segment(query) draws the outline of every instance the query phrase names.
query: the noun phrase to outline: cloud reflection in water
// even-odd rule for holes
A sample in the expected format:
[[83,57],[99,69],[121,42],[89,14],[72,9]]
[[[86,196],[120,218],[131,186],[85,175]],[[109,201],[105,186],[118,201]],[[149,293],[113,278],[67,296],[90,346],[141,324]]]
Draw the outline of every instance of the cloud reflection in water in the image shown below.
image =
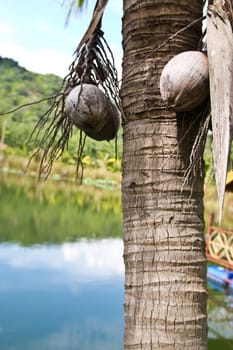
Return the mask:
[[124,271],[122,255],[124,245],[120,239],[106,239],[102,240],[83,240],[72,243],[65,243],[61,245],[50,245],[23,247],[16,244],[0,244],[0,350],[42,350],[46,349],[73,350],[79,349],[86,350],[103,350],[108,349],[121,350],[123,346],[123,283]]
[[16,244],[0,244],[0,266],[3,265],[13,271],[25,270],[44,271],[44,276],[53,275],[53,281],[56,275],[61,282],[71,282],[83,280],[96,280],[106,278],[122,277],[124,273],[124,268],[122,255],[123,251],[123,245],[122,240],[118,239],[88,240],[84,239],[79,241],[71,243],[65,243],[61,245],[41,245],[30,247],[23,247]]

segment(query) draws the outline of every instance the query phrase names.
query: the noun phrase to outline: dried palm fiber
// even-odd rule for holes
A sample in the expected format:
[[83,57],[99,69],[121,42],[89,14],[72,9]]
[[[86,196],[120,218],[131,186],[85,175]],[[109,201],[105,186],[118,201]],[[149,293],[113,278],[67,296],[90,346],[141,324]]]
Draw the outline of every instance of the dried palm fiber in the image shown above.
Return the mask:
[[221,222],[224,202],[226,180],[229,158],[230,148],[233,136],[233,14],[231,0],[214,0],[208,5],[207,18],[207,48],[209,64],[210,88],[211,111],[211,115],[213,138],[213,152],[214,166],[219,206],[219,223]]
[[[74,93],[79,92],[75,101],[77,111],[81,107],[76,105],[85,98],[85,108],[95,102],[95,96],[91,96],[90,90],[88,93],[89,100],[82,94],[87,92],[86,85],[92,86],[91,91],[95,91],[100,90],[99,94],[104,96],[105,109],[110,112],[104,116],[107,120],[106,126],[101,120],[102,127],[96,125],[99,123],[93,123],[93,113],[90,115],[86,114],[88,129],[84,128],[80,128],[80,137],[77,148],[77,177],[81,166],[81,179],[83,170],[82,159],[82,155],[85,144],[86,134],[100,140],[105,139],[109,140],[116,136],[119,125],[119,119],[121,109],[120,105],[118,79],[112,52],[104,38],[104,34],[101,28],[101,21],[107,0],[98,0],[96,4],[90,24],[87,30],[74,53],[75,57],[69,68],[69,73],[63,80],[62,86],[52,101],[50,108],[40,119],[33,131],[31,137],[40,137],[39,146],[36,152],[32,155],[31,159],[35,156],[42,150],[42,154],[39,172],[39,177],[47,178],[51,171],[54,160],[60,157],[67,146],[72,135],[73,127],[77,122],[77,116],[74,118],[68,115],[69,109],[66,99]],[[85,135],[82,134],[85,130]],[[92,108],[94,113],[94,106]]]
[[208,61],[206,55],[199,51],[186,51],[175,56],[165,65],[160,78],[160,90],[161,96],[167,107],[172,110],[185,112],[193,110],[205,100],[209,93],[209,84]]

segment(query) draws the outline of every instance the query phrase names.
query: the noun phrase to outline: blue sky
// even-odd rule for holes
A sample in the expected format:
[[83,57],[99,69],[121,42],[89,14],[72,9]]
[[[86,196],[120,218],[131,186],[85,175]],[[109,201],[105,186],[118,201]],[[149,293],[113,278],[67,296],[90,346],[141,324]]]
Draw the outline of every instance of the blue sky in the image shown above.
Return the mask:
[[[12,58],[19,62],[20,65],[32,71],[40,73],[54,73],[62,77],[67,74],[69,65],[72,61],[72,56],[75,49],[86,29],[89,23],[93,9],[95,5],[95,0],[89,0],[87,5],[81,12],[74,11],[71,16],[68,25],[65,26],[66,16],[69,8],[70,0],[42,0],[38,1],[26,0],[1,0],[0,23],[0,56]],[[107,40],[114,54],[117,68],[120,70],[122,53],[121,42],[121,28],[122,6],[122,0],[109,0],[104,16],[103,23],[103,29]]]

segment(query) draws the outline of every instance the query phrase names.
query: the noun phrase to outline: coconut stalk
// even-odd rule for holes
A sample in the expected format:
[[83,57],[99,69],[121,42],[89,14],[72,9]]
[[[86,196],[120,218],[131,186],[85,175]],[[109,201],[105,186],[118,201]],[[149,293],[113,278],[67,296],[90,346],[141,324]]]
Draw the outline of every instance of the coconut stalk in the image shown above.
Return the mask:
[[219,223],[221,222],[223,209],[227,171],[230,151],[231,142],[233,137],[233,16],[231,0],[214,0],[208,5],[207,18],[207,46],[209,66],[210,95],[211,105],[211,113],[213,136],[213,151],[214,167],[216,182],[218,196],[219,210]]

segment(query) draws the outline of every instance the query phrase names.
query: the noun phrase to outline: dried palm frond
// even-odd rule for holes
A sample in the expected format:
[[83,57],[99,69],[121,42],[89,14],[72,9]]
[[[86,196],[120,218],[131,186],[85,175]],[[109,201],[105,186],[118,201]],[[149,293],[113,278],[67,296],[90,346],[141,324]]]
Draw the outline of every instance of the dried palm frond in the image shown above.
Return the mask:
[[230,149],[233,138],[233,81],[232,77],[233,67],[233,47],[232,43],[233,31],[233,9],[231,0],[215,0],[209,3],[207,15],[207,48],[209,64],[210,82],[211,117],[213,136],[213,152],[214,166],[219,207],[219,224],[221,223],[224,201],[226,180],[230,154]]
[[[47,178],[51,171],[53,162],[59,158],[67,146],[71,136],[72,136],[73,124],[70,118],[68,118],[66,108],[66,98],[73,88],[80,86],[80,95],[81,93],[83,84],[91,84],[100,88],[108,99],[113,102],[118,110],[121,111],[120,104],[117,71],[115,67],[113,54],[104,37],[104,33],[101,29],[101,23],[104,10],[108,0],[99,0],[96,4],[91,22],[87,30],[74,53],[75,57],[69,68],[69,73],[63,80],[61,88],[52,100],[51,106],[40,119],[33,131],[30,138],[39,138],[39,143],[37,151],[32,155],[31,159],[42,150],[42,155],[39,170],[39,178],[42,176]],[[77,148],[77,174],[82,163],[82,154],[84,147],[86,137],[83,137],[83,131],[80,130],[80,138]]]

